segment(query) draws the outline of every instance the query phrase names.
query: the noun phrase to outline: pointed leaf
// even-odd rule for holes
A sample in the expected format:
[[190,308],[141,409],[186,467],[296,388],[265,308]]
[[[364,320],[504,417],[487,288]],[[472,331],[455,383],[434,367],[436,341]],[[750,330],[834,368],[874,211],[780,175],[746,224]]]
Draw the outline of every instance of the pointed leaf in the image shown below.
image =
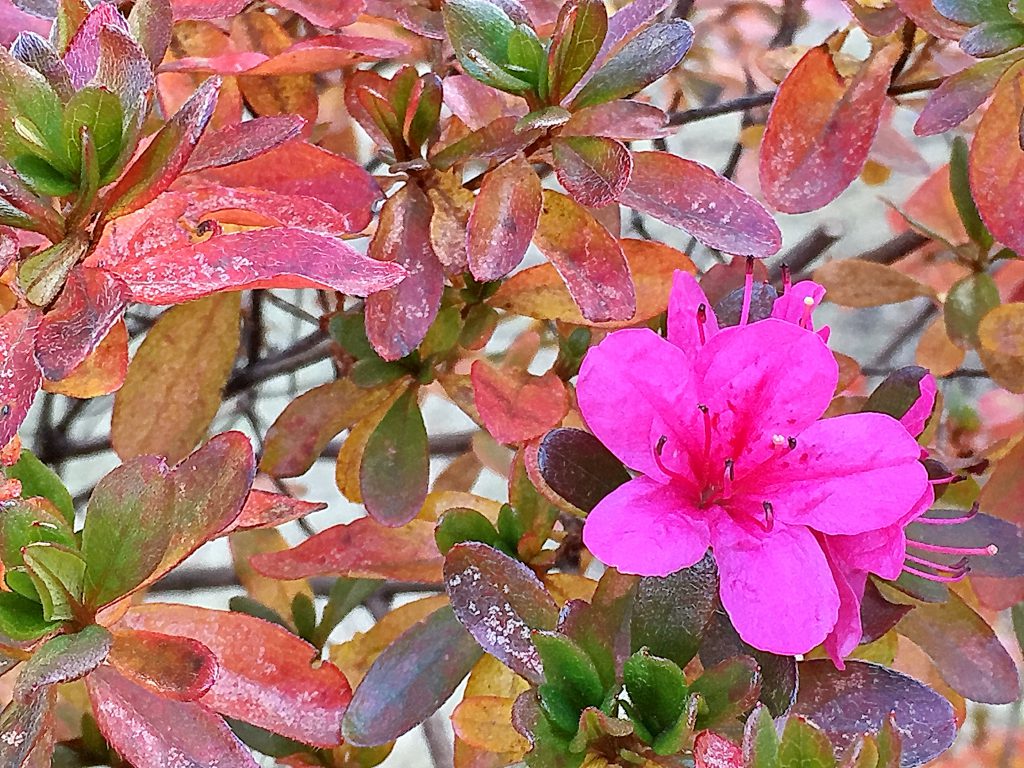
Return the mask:
[[787,721],[779,751],[779,762],[781,766],[797,765],[803,768],[834,768],[836,763],[832,745],[827,735],[817,724],[799,716],[792,716]]
[[552,103],[561,103],[588,71],[600,51],[608,29],[608,19],[607,10],[602,0],[574,0],[563,5],[555,24],[547,65],[549,98]]
[[259,117],[218,130],[205,133],[190,157],[183,172],[190,173],[236,164],[261,156],[299,135],[306,123],[299,115],[282,116]]
[[870,57],[850,84],[844,83],[826,46],[814,47],[804,56],[781,84],[770,113],[761,147],[760,166],[761,186],[767,200],[774,208],[787,213],[800,213],[818,209],[832,201],[853,182],[862,169],[877,131],[893,68],[903,49],[896,44],[882,47]]
[[842,306],[853,307],[870,307],[903,302],[920,296],[933,297],[935,292],[928,286],[888,265],[857,259],[845,259],[828,263],[814,272],[814,280],[825,286],[829,300]]
[[254,489],[250,492],[238,517],[220,533],[224,535],[232,531],[265,528],[272,528],[326,508],[326,503],[304,501],[282,494],[273,493]]
[[1021,57],[1020,53],[1015,52],[979,62],[949,77],[931,94],[914,127],[915,135],[928,136],[945,132],[959,125],[977,110],[989,97],[1003,76]]
[[42,315],[34,309],[15,309],[0,317],[0,347],[3,351],[0,361],[0,446],[6,445],[14,436],[24,420],[42,381],[42,376],[34,355],[35,341]]
[[13,693],[14,700],[27,705],[46,688],[79,679],[94,670],[107,658],[112,646],[112,636],[105,628],[92,624],[78,633],[59,636],[48,641],[38,648],[27,663],[21,668]]
[[523,259],[537,226],[542,204],[541,183],[531,166],[520,154],[486,175],[480,192],[473,205],[465,235],[468,264],[473,276],[480,281],[496,280],[511,272]]

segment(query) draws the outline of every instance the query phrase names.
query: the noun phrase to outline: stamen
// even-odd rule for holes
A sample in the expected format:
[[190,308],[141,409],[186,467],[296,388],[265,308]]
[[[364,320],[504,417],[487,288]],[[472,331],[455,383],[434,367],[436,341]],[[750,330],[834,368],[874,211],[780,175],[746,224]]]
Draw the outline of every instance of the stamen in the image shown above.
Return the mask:
[[919,577],[926,580],[941,583],[956,583],[961,581],[968,576],[966,572],[953,576],[944,576],[925,572],[908,565],[905,565],[903,569],[905,572]]
[[654,458],[656,466],[665,474],[671,477],[675,475],[663,462],[662,454],[668,439],[666,435],[662,435],[656,444],[654,451]]
[[917,518],[914,522],[932,525],[952,525],[969,522],[979,513],[979,506],[977,501],[968,512],[963,516],[951,518],[935,518],[923,517]]
[[993,556],[997,554],[999,550],[995,544],[991,544],[985,547],[954,547],[938,545],[915,541],[908,541],[908,545],[924,551],[942,554],[976,556]]
[[703,415],[705,444],[704,447],[704,457],[706,467],[710,457],[712,437],[712,429],[710,416],[708,407],[704,404],[698,404],[698,408]]
[[743,326],[748,323],[752,299],[754,262],[753,257],[747,257],[742,310],[739,324]]
[[706,306],[703,302],[698,306],[696,315],[700,342],[702,346],[706,343],[705,328],[705,324],[707,320]]
[[782,288],[782,296],[790,289],[792,284],[791,271],[788,264],[781,264]]
[[765,515],[765,530],[771,532],[774,527],[774,516],[773,505],[768,501],[763,501],[762,504]]
[[813,324],[811,314],[814,307],[814,300],[811,296],[804,297],[803,308],[799,326],[809,330],[813,330]]
[[966,480],[966,477],[960,475],[952,474],[946,477],[933,478],[928,481],[931,485],[939,485],[954,484]]
[[938,563],[907,553],[905,558],[910,562],[927,567],[941,573],[954,574],[963,573],[970,570],[967,557],[963,558],[951,565],[946,565]]

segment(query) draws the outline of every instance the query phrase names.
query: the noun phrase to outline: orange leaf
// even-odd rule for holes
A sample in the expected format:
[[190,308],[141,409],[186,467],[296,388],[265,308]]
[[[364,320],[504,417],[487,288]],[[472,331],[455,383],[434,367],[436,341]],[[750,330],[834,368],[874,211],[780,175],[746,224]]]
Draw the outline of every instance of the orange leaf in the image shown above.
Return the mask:
[[541,376],[534,376],[524,371],[495,368],[482,360],[478,360],[472,365],[471,376],[477,410],[487,429],[495,439],[504,444],[519,443],[539,436],[559,423],[567,414],[569,406],[566,389],[561,379],[550,371]]

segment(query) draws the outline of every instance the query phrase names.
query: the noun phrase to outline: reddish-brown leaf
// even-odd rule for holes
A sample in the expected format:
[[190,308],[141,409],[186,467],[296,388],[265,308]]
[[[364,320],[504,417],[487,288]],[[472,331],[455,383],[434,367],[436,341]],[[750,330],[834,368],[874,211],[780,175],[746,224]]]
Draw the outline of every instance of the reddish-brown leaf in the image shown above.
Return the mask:
[[471,159],[498,159],[502,160],[526,149],[541,135],[541,131],[533,129],[517,133],[515,129],[519,119],[513,116],[505,116],[494,120],[481,128],[433,153],[430,159],[432,164],[440,170],[448,170],[458,163]]
[[218,673],[217,661],[212,652],[197,640],[149,631],[127,630],[114,630],[114,641],[107,662],[125,678],[157,695],[181,701],[195,701],[208,691],[214,683]]
[[110,667],[104,665],[87,676],[86,682],[96,722],[102,734],[118,753],[135,766],[168,765],[172,759],[183,765],[224,768],[259,768],[250,752],[234,735],[222,719],[200,704],[176,701],[155,695],[127,680]]
[[517,314],[544,320],[555,320],[578,325],[599,325],[603,327],[618,327],[646,321],[666,311],[673,272],[683,270],[695,275],[696,268],[690,259],[680,251],[655,241],[632,239],[619,240],[635,285],[637,297],[637,310],[634,316],[624,321],[596,324],[583,317],[552,264],[542,264],[522,271],[505,281],[489,302],[494,307]]
[[614,201],[628,184],[633,164],[630,152],[623,144],[613,139],[596,136],[560,136],[552,141],[553,157],[557,176],[561,184],[577,202],[590,207],[601,207]]
[[15,309],[0,317],[0,417],[0,447],[6,445],[14,436],[24,420],[42,381],[42,377],[34,352],[41,314],[35,309]]
[[92,78],[96,72],[100,56],[100,31],[109,26],[125,33],[129,32],[127,23],[114,4],[102,3],[91,9],[73,35],[63,56],[63,60],[75,89],[82,89]]
[[414,520],[403,526],[395,528],[384,526],[369,518],[360,518],[348,524],[333,527],[319,533],[286,552],[264,554],[252,558],[252,564],[259,572],[271,577],[291,580],[319,575],[335,575],[353,578],[372,578],[425,583],[440,582],[443,559],[435,543],[432,523],[425,520]]
[[970,178],[972,191],[981,217],[995,238],[1018,253],[1024,253],[1024,153],[1019,140],[1022,110],[1024,112],[1024,71],[1020,65],[1009,70],[999,83],[994,97],[978,127],[970,152]]
[[902,45],[892,44],[879,49],[869,58],[849,86],[840,75],[826,45],[809,50],[781,84],[771,110],[761,147],[760,176],[763,193],[770,204],[780,211],[798,213],[816,210],[832,201],[853,182],[863,167],[878,129],[893,67],[902,52]]
[[253,159],[283,144],[299,135],[306,124],[300,116],[273,116],[257,118],[232,125],[220,130],[205,133],[190,157],[183,172],[191,173],[212,168],[221,167]]
[[128,345],[129,337],[125,324],[123,320],[117,322],[84,361],[58,382],[43,380],[43,391],[81,399],[86,399],[114,393],[123,385],[128,369]]
[[629,184],[619,197],[621,203],[685,230],[709,247],[736,255],[765,257],[776,253],[781,246],[782,238],[780,230],[769,212],[747,192],[706,166],[665,152],[639,152],[633,154],[633,171]]
[[525,371],[500,370],[480,359],[472,365],[471,377],[477,410],[488,431],[500,443],[509,444],[522,442],[541,435],[561,422],[567,413],[569,405],[566,389],[561,379],[550,371],[541,376],[534,376]]
[[672,131],[667,125],[667,115],[660,109],[652,105],[637,101],[623,99],[584,108],[574,113],[561,130],[560,136],[598,136],[622,140],[659,138],[671,135]]
[[36,357],[44,376],[53,381],[64,379],[87,358],[120,318],[128,304],[130,297],[128,286],[115,276],[102,270],[80,267],[71,272],[60,296],[52,309],[43,316],[37,335]]
[[981,61],[945,79],[930,96],[914,127],[915,135],[926,136],[945,132],[959,125],[977,110],[989,97],[1002,77],[1024,54],[1017,51]]
[[584,208],[568,197],[552,190],[545,190],[543,196],[543,209],[534,239],[535,244],[557,269],[585,318],[592,321],[626,320],[632,318],[636,310],[635,290],[626,260],[616,239]]
[[431,205],[427,197],[415,183],[408,183],[386,202],[381,212],[378,228],[370,245],[369,254],[382,269],[403,270],[409,275],[395,287],[375,293],[366,300],[366,332],[377,353],[386,360],[401,359],[419,345],[437,314],[444,285],[443,268],[432,248],[430,238]]
[[339,746],[341,739],[341,720],[351,698],[348,682],[336,666],[328,662],[316,663],[318,655],[315,648],[281,627],[245,614],[169,604],[148,604],[131,609],[124,618],[125,625],[136,629],[195,639],[212,651],[219,667],[216,680],[200,701],[216,711],[302,742],[322,747]]
[[326,504],[318,502],[309,502],[281,494],[253,489],[247,498],[240,514],[220,535],[225,535],[233,531],[263,528],[271,528],[326,508]]
[[518,155],[487,174],[475,202],[466,233],[466,250],[470,271],[477,280],[486,281],[496,280],[510,272],[521,262],[529,246],[539,219],[542,201],[542,192],[540,179],[522,155]]

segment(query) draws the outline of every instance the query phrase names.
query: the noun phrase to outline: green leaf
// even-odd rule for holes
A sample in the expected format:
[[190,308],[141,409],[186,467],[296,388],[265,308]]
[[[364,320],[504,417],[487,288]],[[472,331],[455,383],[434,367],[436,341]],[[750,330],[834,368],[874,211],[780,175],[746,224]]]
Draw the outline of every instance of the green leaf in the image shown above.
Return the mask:
[[832,746],[826,734],[816,725],[802,717],[792,715],[787,721],[779,751],[779,768],[832,768],[836,765]]
[[309,595],[300,592],[293,597],[291,605],[292,618],[298,634],[303,639],[309,641],[315,632],[317,624],[317,618],[316,609],[312,599]]
[[1024,45],[1024,25],[1014,18],[1008,15],[1005,20],[983,22],[972,29],[961,39],[960,44],[961,49],[970,55],[981,58],[994,57],[1020,47]]
[[454,545],[465,542],[480,542],[503,551],[507,554],[511,554],[500,540],[493,524],[478,511],[466,508],[453,508],[448,510],[441,516],[435,529],[435,539],[441,553],[446,555]]
[[960,217],[971,240],[980,245],[986,250],[992,246],[993,238],[980,216],[972,195],[969,177],[969,147],[965,139],[959,135],[954,138],[950,164],[950,190]]
[[533,29],[525,24],[518,24],[509,37],[507,54],[510,68],[522,79],[526,79],[534,88],[540,83],[540,79],[546,67],[545,53],[544,48]]
[[320,621],[312,638],[311,642],[318,647],[322,648],[333,630],[352,610],[362,604],[364,600],[380,587],[383,581],[374,579],[360,579],[338,578],[332,586]]
[[505,69],[508,65],[509,42],[517,25],[501,8],[487,0],[446,0],[442,8],[445,27],[450,41],[460,63],[466,72],[477,80],[494,87],[515,92],[529,89],[529,83],[512,75]]
[[604,103],[636,93],[663,76],[678,64],[689,49],[693,39],[693,28],[687,21],[674,20],[670,22],[652,24],[626,43],[619,53],[601,67],[579,92],[572,103],[573,110]]
[[85,562],[76,551],[57,545],[40,543],[28,546],[23,551],[27,572],[33,583],[42,603],[44,618],[49,621],[72,620],[75,616],[75,606],[81,603],[85,571]]
[[64,219],[48,202],[41,199],[15,174],[0,170],[0,224],[41,233],[53,242],[62,239],[64,234]]
[[11,164],[24,181],[37,193],[48,196],[61,197],[71,194],[77,186],[71,178],[48,161],[33,155],[23,154],[11,158]]
[[89,625],[77,633],[58,636],[41,645],[22,669],[15,684],[14,699],[23,703],[31,700],[44,688],[78,679],[85,676],[105,660],[113,644],[113,638],[109,631],[98,625]]
[[1017,639],[1018,644],[1022,651],[1024,651],[1024,601],[1013,606],[1011,613],[1014,632]]
[[234,734],[249,747],[268,757],[281,758],[302,753],[309,752],[309,747],[301,743],[233,718],[225,718]]
[[745,728],[743,747],[744,754],[748,756],[749,768],[780,768],[779,761],[779,740],[774,721],[771,714],[765,706],[759,704],[748,718]]
[[230,611],[243,614],[264,620],[282,627],[291,632],[292,628],[283,617],[271,608],[247,596],[234,596],[229,599],[228,607]]
[[538,691],[542,708],[555,724],[568,733],[574,734],[578,728],[580,714],[588,707],[599,707],[603,703],[605,691],[598,672],[592,660],[582,648],[566,636],[552,632],[536,632],[532,638],[543,665],[545,682],[539,686]]
[[58,96],[43,75],[12,56],[5,48],[0,53],[0,141],[5,155],[9,158],[17,154],[27,152],[38,155],[57,165],[65,173],[77,171],[75,166],[61,166],[62,159],[60,155],[61,145],[62,105]]
[[390,526],[398,526],[407,523],[417,515],[426,497],[429,474],[429,448],[426,430],[418,402],[418,388],[412,387],[397,399],[371,434],[365,447],[360,468],[360,491],[368,513],[377,521]]
[[18,269],[18,281],[28,300],[37,306],[44,307],[50,304],[61,291],[71,270],[85,254],[89,244],[87,240],[72,236],[45,249],[21,262]]
[[[645,648],[626,659],[623,670],[623,681],[635,714],[648,733],[655,740],[663,733],[676,726],[680,718],[685,717],[689,696],[686,680],[682,671],[674,662],[650,655]],[[656,750],[660,754],[671,754],[675,749],[666,753]]]
[[979,344],[978,327],[985,315],[1000,304],[1000,297],[998,289],[992,277],[985,273],[975,273],[963,278],[953,285],[947,296],[944,308],[944,317],[947,334],[954,343],[963,348],[968,349],[976,348]]
[[342,348],[345,352],[358,360],[369,358],[379,358],[368,340],[365,327],[365,317],[363,313],[355,313],[334,315],[330,320],[328,328],[332,337]]
[[548,55],[548,98],[552,104],[559,104],[584,76],[596,58],[606,37],[608,26],[607,10],[603,0],[572,0],[563,5],[560,10]]
[[412,148],[417,151],[429,140],[436,130],[443,99],[441,80],[434,73],[427,73],[418,78],[422,83],[422,88],[412,116],[407,118],[407,126],[404,131],[407,144]]
[[75,93],[65,108],[63,122],[63,138],[65,159],[70,167],[78,170],[81,165],[82,144],[81,133],[82,128],[87,128],[94,141],[101,173],[109,169],[120,155],[122,135],[122,108],[118,97],[108,90],[89,86]]
[[46,509],[26,500],[14,500],[4,504],[0,516],[0,555],[6,570],[5,579],[8,586],[25,597],[36,600],[38,596],[31,579],[24,571],[23,549],[35,543],[49,543],[77,549],[77,541],[69,524],[63,517],[51,513]]
[[929,373],[927,369],[917,366],[905,366],[889,374],[872,393],[862,408],[862,412],[883,413],[899,420],[910,410],[921,397],[921,388],[920,383]]
[[343,721],[343,733],[346,741],[356,746],[378,746],[392,741],[421,723],[448,699],[483,654],[473,637],[461,625],[448,606],[440,609],[402,634],[377,658],[356,690]]
[[49,622],[43,616],[42,607],[39,603],[12,592],[0,592],[0,634],[16,641],[28,641],[35,640],[55,630],[60,626],[61,622]]
[[736,656],[707,669],[691,684],[691,693],[700,695],[703,701],[697,720],[697,728],[701,730],[725,723],[750,709],[756,702],[760,693],[761,677],[757,662],[751,656]]
[[59,475],[44,464],[29,449],[22,449],[22,454],[14,464],[5,469],[7,476],[22,483],[22,498],[43,497],[57,508],[70,525],[75,525],[75,505],[67,488],[60,479]]

